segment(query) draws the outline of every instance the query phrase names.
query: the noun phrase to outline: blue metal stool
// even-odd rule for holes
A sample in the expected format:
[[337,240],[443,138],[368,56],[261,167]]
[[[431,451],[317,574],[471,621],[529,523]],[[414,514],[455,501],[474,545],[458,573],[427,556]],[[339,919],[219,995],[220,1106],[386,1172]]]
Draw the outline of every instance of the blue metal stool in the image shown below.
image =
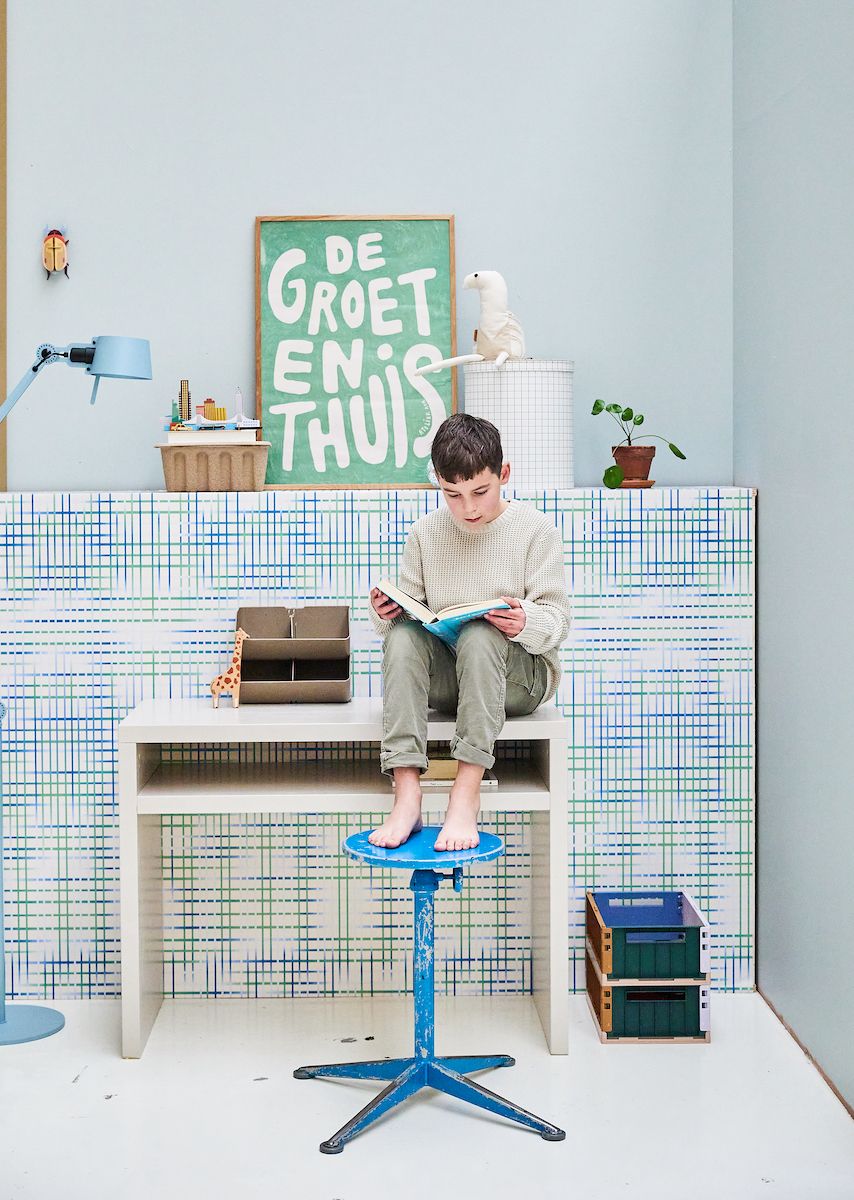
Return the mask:
[[414,893],[414,973],[415,1046],[413,1057],[301,1067],[293,1072],[296,1079],[323,1077],[387,1080],[388,1086],[348,1122],[319,1147],[323,1154],[341,1153],[346,1143],[390,1110],[427,1085],[536,1130],[545,1140],[563,1141],[565,1132],[464,1076],[468,1073],[493,1067],[512,1066],[515,1060],[507,1055],[435,1057],[434,1048],[434,894],[442,878],[452,869],[454,890],[461,891],[464,866],[495,859],[504,852],[501,838],[481,832],[479,845],[475,849],[436,852],[433,848],[439,829],[424,828],[399,847],[391,849],[376,847],[368,841],[368,831],[349,836],[342,847],[351,858],[370,865],[413,870],[410,886]]

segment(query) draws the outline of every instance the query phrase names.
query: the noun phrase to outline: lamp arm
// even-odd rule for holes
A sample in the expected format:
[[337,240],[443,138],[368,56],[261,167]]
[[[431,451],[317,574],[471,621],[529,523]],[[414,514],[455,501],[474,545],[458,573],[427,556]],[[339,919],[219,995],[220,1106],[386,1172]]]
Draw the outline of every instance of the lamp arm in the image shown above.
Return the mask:
[[53,360],[47,359],[36,359],[16,388],[13,388],[0,408],[0,421],[4,421],[11,412],[37,375],[43,366]]
[[151,379],[151,373],[149,344],[146,340],[114,337],[106,337],[101,340],[102,346],[108,347],[98,369],[98,337],[87,343],[73,343],[61,348],[47,343],[38,346],[36,360],[17,385],[8,395],[0,408],[0,422],[3,421],[43,368],[53,362],[64,361],[71,367],[83,367],[94,376],[94,382],[90,402],[94,404],[102,373],[115,378]]
[[44,344],[38,348],[36,360],[13,390],[9,394],[0,409],[0,422],[3,421],[43,368],[51,363],[59,361],[68,355],[69,348],[59,348],[49,344]]

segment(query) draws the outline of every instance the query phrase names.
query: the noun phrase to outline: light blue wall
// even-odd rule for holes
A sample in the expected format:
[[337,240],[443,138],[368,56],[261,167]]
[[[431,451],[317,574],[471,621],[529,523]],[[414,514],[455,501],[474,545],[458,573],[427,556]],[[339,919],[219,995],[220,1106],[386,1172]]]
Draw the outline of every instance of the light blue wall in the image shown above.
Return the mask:
[[[847,950],[854,911],[854,817],[847,754],[852,729],[850,592],[854,483],[846,462],[846,420],[851,401],[854,94],[854,10],[846,0],[735,0],[711,0],[620,0],[535,3],[504,17],[491,3],[325,3],[275,6],[258,0],[180,6],[160,0],[135,8],[91,0],[70,9],[58,0],[9,0],[9,372],[15,382],[41,340],[76,341],[104,331],[148,335],[154,344],[154,382],[106,385],[93,413],[81,375],[54,366],[9,418],[10,487],[25,489],[160,487],[159,425],[180,377],[189,375],[195,397],[254,391],[253,219],[257,214],[455,211],[459,276],[480,266],[503,270],[533,354],[576,359],[576,483],[598,483],[611,437],[587,415],[596,395],[649,407],[648,427],[682,444],[687,464],[659,454],[654,473],[662,483],[727,483],[734,482],[759,486],[760,986],[850,1100],[854,1102],[854,1049],[846,998],[854,992],[854,956]],[[71,279],[45,281],[38,262],[42,229],[54,222],[70,227]],[[475,317],[472,296],[459,295],[459,341],[466,346]],[[38,49],[53,29],[62,49],[47,62]]]
[[[728,484],[732,477],[731,5],[728,0],[558,0],[521,6],[435,0],[418,6],[378,0],[275,4],[262,0],[124,5],[111,0],[9,0],[9,375],[16,382],[41,341],[74,342],[103,332],[150,336],[156,375],[152,384],[105,383],[94,411],[81,373],[51,366],[10,417],[10,487],[21,489],[161,487],[162,473],[155,443],[180,377],[189,377],[194,398],[212,395],[230,403],[235,384],[254,395],[254,217],[263,214],[455,212],[459,278],[480,266],[504,272],[532,354],[575,359],[577,484],[597,484],[610,458],[612,420],[588,416],[597,395],[645,410],[648,430],[674,440],[689,456],[686,464],[660,449],[653,474],[660,483]],[[55,223],[69,226],[70,277],[46,280],[39,264],[42,231]],[[477,314],[472,293],[459,293],[459,343],[467,349]]]
[[851,1000],[854,990],[854,794],[851,771],[854,641],[851,611],[854,481],[849,459],[854,333],[854,6],[846,2],[737,1],[734,8],[735,380],[734,460],[736,482],[758,484],[758,676],[759,680],[758,985],[847,1098],[854,1105],[854,1039]]

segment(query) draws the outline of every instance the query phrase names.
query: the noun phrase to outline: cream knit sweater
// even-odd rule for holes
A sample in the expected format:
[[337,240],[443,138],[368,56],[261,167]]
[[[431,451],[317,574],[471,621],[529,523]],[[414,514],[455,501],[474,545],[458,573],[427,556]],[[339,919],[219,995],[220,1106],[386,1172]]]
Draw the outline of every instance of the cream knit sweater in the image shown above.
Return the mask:
[[[548,667],[550,683],[545,699],[554,696],[561,676],[558,649],[567,636],[570,622],[570,605],[565,583],[562,540],[553,522],[534,507],[513,499],[499,516],[482,527],[469,528],[459,525],[445,506],[413,522],[404,547],[397,582],[401,590],[424,603],[434,612],[446,606],[492,599],[503,595],[520,599],[527,620],[520,634],[510,639],[534,655],[542,655]],[[401,615],[390,621],[382,620],[369,603],[369,618],[383,638],[391,625],[410,618]]]

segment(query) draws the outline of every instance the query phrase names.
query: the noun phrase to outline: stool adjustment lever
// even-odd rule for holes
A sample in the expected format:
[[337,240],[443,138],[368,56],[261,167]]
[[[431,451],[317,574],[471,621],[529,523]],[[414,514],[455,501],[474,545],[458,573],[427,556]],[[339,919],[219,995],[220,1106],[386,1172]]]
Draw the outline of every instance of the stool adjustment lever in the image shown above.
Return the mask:
[[448,872],[434,871],[441,878],[453,880],[453,888],[455,892],[461,893],[463,888],[464,869],[461,867],[454,867],[452,872]]

